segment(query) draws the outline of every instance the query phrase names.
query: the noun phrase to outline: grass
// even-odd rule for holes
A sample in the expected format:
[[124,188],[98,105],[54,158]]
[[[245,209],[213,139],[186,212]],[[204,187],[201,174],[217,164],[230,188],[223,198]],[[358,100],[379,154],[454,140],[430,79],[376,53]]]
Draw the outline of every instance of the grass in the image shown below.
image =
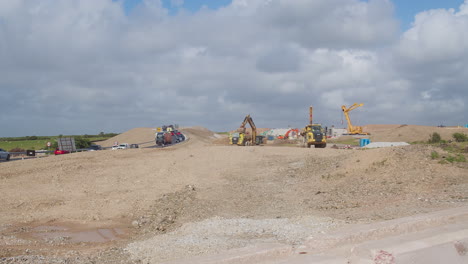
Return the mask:
[[328,143],[340,144],[351,145],[359,145],[359,139],[353,138],[343,139],[339,139],[340,138],[336,139],[327,139]]
[[467,162],[466,153],[468,153],[468,142],[453,142],[449,143],[443,142],[444,143],[434,144],[429,144],[432,145],[437,146],[444,150],[444,151],[448,152],[448,155],[442,155],[440,154],[436,151],[432,151],[430,157],[431,155],[431,159],[435,160],[439,160],[440,165],[441,164],[458,163],[463,163]]
[[[0,148],[4,149],[8,151],[9,151],[16,148],[20,148],[26,150],[37,150],[46,149],[47,151],[47,142],[51,142],[52,146],[56,141],[58,137],[59,136],[53,136],[48,139],[26,140],[11,140],[5,139],[1,141],[0,142]],[[110,137],[95,136],[97,137],[88,137],[89,141],[95,142],[105,140],[109,138]],[[80,137],[78,136],[63,136],[66,137]],[[11,139],[15,139],[13,138],[8,138]]]
[[47,149],[47,142],[52,142],[50,143],[54,142],[50,140],[25,140],[21,141],[1,141],[0,144],[0,148],[10,151],[9,150],[16,148],[36,150],[43,149]]

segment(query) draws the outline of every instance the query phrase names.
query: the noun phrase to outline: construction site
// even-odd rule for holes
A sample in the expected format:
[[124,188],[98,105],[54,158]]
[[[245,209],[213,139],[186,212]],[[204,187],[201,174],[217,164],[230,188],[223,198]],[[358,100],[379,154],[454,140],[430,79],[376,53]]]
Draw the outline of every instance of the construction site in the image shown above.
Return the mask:
[[[164,147],[156,148],[154,127],[135,128],[100,143],[103,148],[110,148],[116,142],[138,143],[140,148],[114,151],[104,150],[13,161],[0,163],[0,263],[258,263],[262,264],[299,263],[371,263],[380,264],[403,263],[468,263],[468,145],[452,142],[454,133],[468,134],[468,128],[407,125],[403,124],[354,125],[348,113],[361,104],[341,108],[348,122],[344,128],[325,127],[313,121],[313,108],[309,108],[309,122],[300,128],[277,129],[256,127],[260,122],[250,115],[239,121],[240,126],[227,128],[228,133],[217,133],[203,127],[179,127],[185,140]],[[428,140],[434,132],[441,136],[442,144],[427,144]],[[458,157],[460,162],[453,162],[448,157]]]

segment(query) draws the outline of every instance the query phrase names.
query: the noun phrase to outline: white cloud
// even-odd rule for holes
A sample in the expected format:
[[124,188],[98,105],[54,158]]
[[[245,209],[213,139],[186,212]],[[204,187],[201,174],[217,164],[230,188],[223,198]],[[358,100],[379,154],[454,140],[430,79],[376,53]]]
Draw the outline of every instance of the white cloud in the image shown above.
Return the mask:
[[[307,107],[313,104],[318,119],[329,125],[339,125],[342,104],[366,103],[358,113],[364,123],[406,123],[433,124],[433,118],[426,113],[434,108],[433,102],[444,107],[434,116],[456,124],[466,112],[467,54],[467,2],[457,10],[433,10],[418,14],[412,28],[399,37],[391,1],[384,0],[359,1],[355,0],[234,0],[231,5],[215,10],[204,9],[196,13],[181,13],[171,17],[158,0],[145,0],[128,14],[124,12],[121,1],[102,0],[90,1],[68,0],[16,0],[0,2],[0,103],[8,109],[0,118],[0,122],[7,125],[0,136],[93,133],[104,131],[122,131],[138,126],[153,126],[171,122],[187,125],[203,125],[216,130],[229,130],[236,127],[245,114],[251,113],[259,127],[302,126],[307,122]],[[33,130],[25,129],[26,122]]]

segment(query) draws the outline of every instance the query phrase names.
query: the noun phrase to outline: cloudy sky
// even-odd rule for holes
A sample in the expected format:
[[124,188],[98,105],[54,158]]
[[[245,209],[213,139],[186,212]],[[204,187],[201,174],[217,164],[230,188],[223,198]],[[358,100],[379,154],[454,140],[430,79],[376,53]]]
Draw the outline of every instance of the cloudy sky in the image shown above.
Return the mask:
[[308,106],[314,106],[314,120],[329,126],[342,126],[341,104],[365,103],[350,114],[356,125],[374,124],[468,125],[468,1],[346,0],[111,0],[0,0],[0,137],[29,135],[96,134],[100,132],[123,132],[135,127],[151,127],[172,123],[188,126],[200,125],[215,131],[235,130],[247,114],[251,114],[258,127],[302,127],[308,123]]

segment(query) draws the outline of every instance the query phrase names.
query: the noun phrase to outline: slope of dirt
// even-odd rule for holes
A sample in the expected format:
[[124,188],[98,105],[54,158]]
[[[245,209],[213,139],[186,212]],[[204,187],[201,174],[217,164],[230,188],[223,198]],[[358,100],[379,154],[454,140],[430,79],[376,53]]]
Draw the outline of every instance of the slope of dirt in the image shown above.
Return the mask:
[[[69,154],[44,158],[0,163],[0,263],[159,263],[166,260],[215,253],[221,250],[245,246],[260,242],[279,242],[296,246],[307,236],[350,223],[372,222],[452,207],[468,205],[468,168],[454,164],[440,164],[430,158],[433,146],[413,146],[379,149],[315,149],[262,146],[251,147],[223,146],[212,144],[219,136],[205,128],[194,127],[181,129],[191,139],[168,149],[146,148],[113,151],[109,150]],[[154,130],[142,128],[132,130],[119,136],[128,143],[141,143],[153,137]],[[446,154],[438,148],[440,155]]]
[[453,140],[452,134],[457,133],[463,133],[468,134],[468,128],[436,127],[427,126],[409,125],[369,125],[364,127],[363,126],[363,131],[369,132],[371,141],[376,142],[406,142],[427,141],[431,135],[435,132],[439,133],[443,140]]
[[111,138],[104,141],[100,141],[99,144],[103,147],[112,147],[115,142],[121,143],[138,144],[144,147],[147,146],[154,145],[155,135],[156,131],[155,128],[135,128]]

